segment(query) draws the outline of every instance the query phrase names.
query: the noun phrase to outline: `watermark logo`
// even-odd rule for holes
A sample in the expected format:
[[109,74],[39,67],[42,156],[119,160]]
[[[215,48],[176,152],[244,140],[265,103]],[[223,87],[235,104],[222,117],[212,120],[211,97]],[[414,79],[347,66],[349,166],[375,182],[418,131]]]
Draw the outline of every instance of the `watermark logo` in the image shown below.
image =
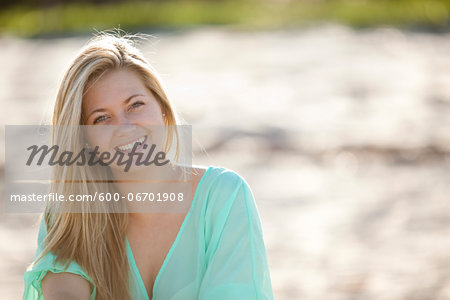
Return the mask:
[[[170,162],[170,160],[166,159],[166,154],[162,151],[159,152],[152,158],[156,145],[152,144],[150,150],[144,160],[144,154],[137,152],[137,148],[141,146],[140,143],[135,143],[130,153],[125,154],[123,151],[115,151],[112,157],[110,152],[99,152],[99,146],[96,146],[94,150],[90,150],[85,148],[81,149],[77,154],[72,151],[60,151],[60,147],[57,145],[50,147],[46,145],[39,146],[34,144],[26,149],[30,151],[30,155],[26,163],[27,166],[31,166],[33,162],[39,166],[41,166],[46,156],[50,154],[50,158],[47,163],[51,166],[57,165],[62,166],[69,166],[73,165],[82,166],[86,165],[93,166],[98,164],[102,166],[109,166],[115,163],[119,166],[124,166],[124,171],[127,172],[129,171],[133,161],[133,157],[137,156],[136,165],[139,166],[143,165],[148,166],[152,164],[156,166],[163,166]],[[148,148],[147,143],[142,146],[144,150]],[[35,163],[36,156],[38,156]]]
[[192,183],[191,179],[192,161],[192,130],[190,125],[158,126],[111,126],[90,125],[82,126],[6,126],[6,149],[5,169],[6,195],[4,203],[6,212],[41,212],[45,206],[57,206],[66,212],[90,211],[95,212],[129,212],[176,211],[186,209],[185,205],[192,200]]

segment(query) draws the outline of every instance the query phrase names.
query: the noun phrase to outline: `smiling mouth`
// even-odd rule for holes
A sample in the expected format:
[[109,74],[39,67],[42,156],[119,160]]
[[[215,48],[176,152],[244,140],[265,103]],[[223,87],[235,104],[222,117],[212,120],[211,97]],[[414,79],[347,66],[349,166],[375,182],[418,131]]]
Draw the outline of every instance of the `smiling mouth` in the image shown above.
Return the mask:
[[145,143],[147,139],[147,135],[142,137],[141,137],[129,143],[114,147],[115,150],[117,151],[124,152],[128,152],[132,150],[136,143],[137,145],[137,149],[141,148],[141,146]]

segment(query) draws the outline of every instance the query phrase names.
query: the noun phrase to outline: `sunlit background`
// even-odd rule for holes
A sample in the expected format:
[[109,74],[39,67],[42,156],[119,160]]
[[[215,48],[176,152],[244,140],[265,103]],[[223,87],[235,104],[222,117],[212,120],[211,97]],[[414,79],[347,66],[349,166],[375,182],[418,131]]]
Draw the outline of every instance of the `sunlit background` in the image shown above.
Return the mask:
[[[151,34],[139,47],[161,75],[170,97],[183,117],[194,129],[195,164],[224,166],[234,170],[247,179],[254,193],[264,232],[275,299],[342,300],[370,299],[397,300],[450,300],[450,158],[450,67],[449,0],[339,0],[292,1],[286,0],[258,1],[84,1],[2,1],[0,12],[0,77],[1,125],[44,124],[48,121],[58,85],[71,59],[82,45],[97,31],[116,28],[133,33]],[[24,270],[32,260],[36,246],[38,214],[7,214],[3,211],[0,216],[0,299],[19,299],[22,295]],[[2,130],[0,167],[4,170],[4,134]]]

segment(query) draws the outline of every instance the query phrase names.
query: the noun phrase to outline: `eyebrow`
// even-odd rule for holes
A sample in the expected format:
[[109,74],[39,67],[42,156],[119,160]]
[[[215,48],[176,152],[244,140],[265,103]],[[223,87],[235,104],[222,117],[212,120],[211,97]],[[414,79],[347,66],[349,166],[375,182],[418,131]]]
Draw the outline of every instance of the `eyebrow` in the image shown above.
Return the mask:
[[[128,104],[129,101],[133,98],[139,96],[145,96],[142,94],[135,94],[133,95],[132,95],[126,99],[124,100],[124,104]],[[88,114],[88,120],[92,115],[93,114],[97,112],[103,112],[107,110],[103,108],[99,108],[97,109],[96,109],[90,112],[89,116]]]

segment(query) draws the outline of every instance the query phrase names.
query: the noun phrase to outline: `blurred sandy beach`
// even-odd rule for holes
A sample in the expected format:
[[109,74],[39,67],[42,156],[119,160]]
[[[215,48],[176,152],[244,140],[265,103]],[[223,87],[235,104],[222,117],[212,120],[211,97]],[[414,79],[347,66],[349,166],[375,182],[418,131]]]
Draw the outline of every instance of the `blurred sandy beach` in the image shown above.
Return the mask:
[[[259,210],[265,237],[275,299],[342,300],[371,299],[394,300],[450,300],[450,155],[450,34],[400,30],[389,28],[358,30],[335,24],[325,24],[306,28],[265,31],[239,31],[224,27],[201,27],[181,30],[146,32],[154,36],[140,48],[159,73],[177,110],[193,128],[194,164],[225,166],[241,174],[250,183]],[[24,39],[0,37],[0,100],[2,111],[1,126],[48,123],[52,103],[64,71],[72,58],[90,36]],[[22,295],[24,270],[32,260],[36,246],[38,214],[7,214],[2,211],[0,218],[0,299],[19,299]],[[1,168],[4,169],[4,145],[1,146]],[[1,186],[3,200],[4,179]]]

